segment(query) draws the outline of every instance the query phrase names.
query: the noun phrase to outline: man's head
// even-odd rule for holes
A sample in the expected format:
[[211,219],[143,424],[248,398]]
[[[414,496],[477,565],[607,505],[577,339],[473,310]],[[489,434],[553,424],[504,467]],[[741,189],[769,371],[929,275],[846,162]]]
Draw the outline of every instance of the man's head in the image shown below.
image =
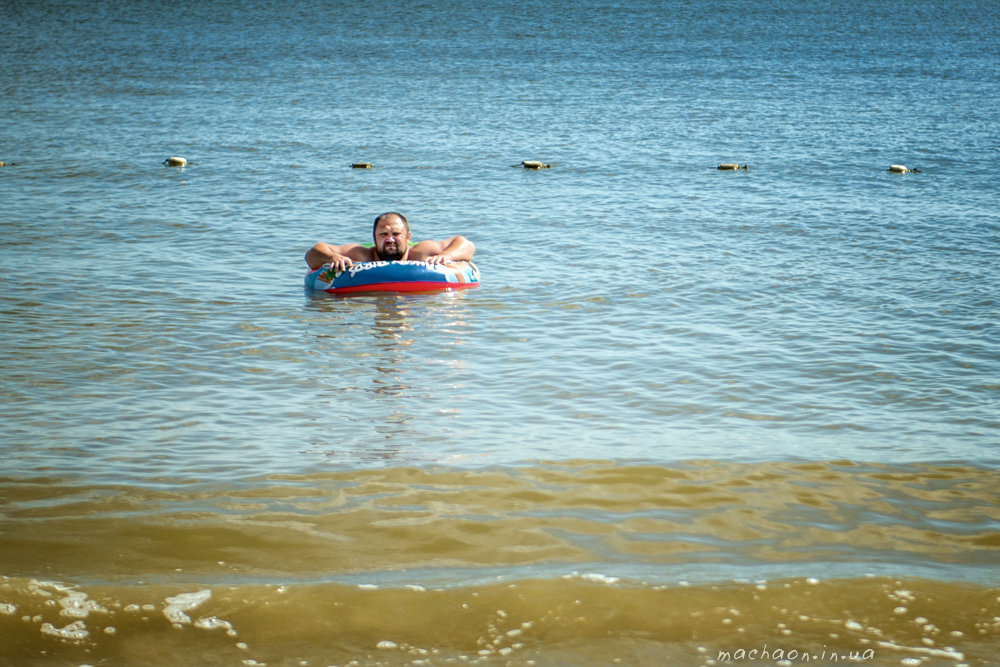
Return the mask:
[[374,251],[377,258],[383,261],[401,260],[406,258],[409,248],[410,232],[408,222],[402,214],[391,212],[380,214],[374,221],[373,228]]

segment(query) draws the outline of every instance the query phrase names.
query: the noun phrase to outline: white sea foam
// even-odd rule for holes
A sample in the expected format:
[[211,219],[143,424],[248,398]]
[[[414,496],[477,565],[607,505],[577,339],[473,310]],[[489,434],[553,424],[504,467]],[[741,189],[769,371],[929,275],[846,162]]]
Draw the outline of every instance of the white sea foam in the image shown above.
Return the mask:
[[82,620],[77,620],[63,627],[59,628],[48,622],[42,623],[40,629],[43,634],[59,638],[64,640],[75,641],[85,640],[90,634]]
[[185,593],[165,599],[166,604],[163,610],[163,614],[170,621],[175,624],[189,625],[193,622],[186,612],[198,607],[210,598],[212,594],[210,590],[204,589],[190,593]]

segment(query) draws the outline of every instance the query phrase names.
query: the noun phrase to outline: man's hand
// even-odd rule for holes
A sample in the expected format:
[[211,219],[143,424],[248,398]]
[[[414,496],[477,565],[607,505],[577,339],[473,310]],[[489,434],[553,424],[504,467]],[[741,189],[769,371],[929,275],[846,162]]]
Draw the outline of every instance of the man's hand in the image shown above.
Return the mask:
[[328,263],[336,272],[343,272],[353,265],[353,261],[349,257],[335,253],[331,258]]
[[442,264],[446,264],[453,263],[451,257],[443,253],[440,254],[432,255],[423,260],[428,263],[433,265]]

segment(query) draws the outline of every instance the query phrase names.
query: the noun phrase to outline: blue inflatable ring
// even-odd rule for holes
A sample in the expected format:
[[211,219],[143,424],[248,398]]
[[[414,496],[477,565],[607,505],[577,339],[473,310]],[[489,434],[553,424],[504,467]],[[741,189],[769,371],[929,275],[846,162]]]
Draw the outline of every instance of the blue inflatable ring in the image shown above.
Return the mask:
[[420,261],[375,261],[355,263],[346,270],[338,272],[327,265],[307,273],[305,277],[305,289],[330,293],[345,294],[361,292],[418,292],[472,288],[479,285],[479,271],[475,264],[465,261],[446,264],[431,264]]

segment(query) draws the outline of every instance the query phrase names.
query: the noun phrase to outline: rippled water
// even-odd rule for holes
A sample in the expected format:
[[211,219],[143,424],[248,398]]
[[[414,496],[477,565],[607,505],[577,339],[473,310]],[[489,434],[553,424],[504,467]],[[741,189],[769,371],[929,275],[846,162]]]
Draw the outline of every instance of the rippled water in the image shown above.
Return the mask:
[[[489,664],[724,664],[724,653],[767,646],[843,662],[853,650],[868,664],[989,665],[999,651],[997,576],[1000,373],[998,185],[990,167],[1000,146],[998,10],[994,3],[838,4],[776,1],[743,5],[596,2],[558,8],[527,3],[136,3],[113,9],[82,2],[5,3],[1,119],[0,215],[0,661],[12,664],[155,664],[168,654],[191,664],[400,664],[477,660]],[[476,243],[482,286],[457,293],[336,298],[302,291],[303,253],[314,241],[364,241],[374,214],[403,210],[420,239],[463,234]],[[522,170],[521,160],[551,162],[551,170]],[[717,171],[720,162],[749,163],[748,171]],[[184,169],[161,166],[171,154],[189,159]],[[920,171],[889,174],[891,163]]]

